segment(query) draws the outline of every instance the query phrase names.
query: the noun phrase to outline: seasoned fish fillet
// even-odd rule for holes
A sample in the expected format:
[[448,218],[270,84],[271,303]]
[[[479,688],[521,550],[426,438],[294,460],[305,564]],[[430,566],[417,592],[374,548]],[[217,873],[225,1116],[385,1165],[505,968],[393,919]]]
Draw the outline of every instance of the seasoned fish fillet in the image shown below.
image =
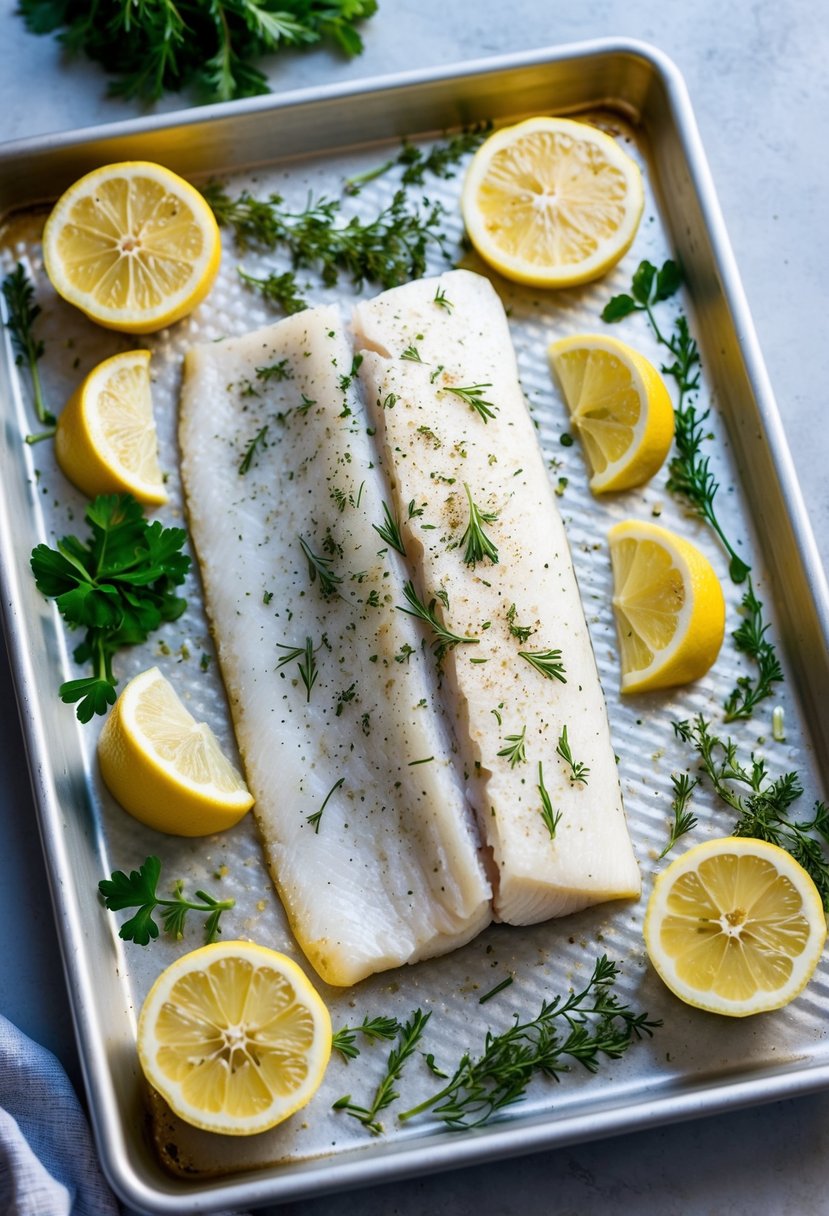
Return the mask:
[[495,916],[510,923],[529,924],[604,900],[639,895],[640,877],[628,835],[605,706],[565,534],[521,389],[504,311],[489,281],[468,272],[457,271],[394,289],[355,308],[356,347],[364,355],[360,373],[420,601],[452,634],[475,641],[443,642],[443,689],[467,765],[470,797],[497,867]]
[[347,985],[377,971],[442,953],[467,942],[491,920],[491,891],[479,857],[478,839],[449,729],[436,701],[436,680],[419,622],[399,611],[405,577],[398,553],[379,536],[386,493],[352,375],[353,353],[335,309],[309,310],[251,335],[194,348],[187,356],[180,419],[180,444],[189,518],[237,736],[269,865],[295,936],[319,974],[330,984]]

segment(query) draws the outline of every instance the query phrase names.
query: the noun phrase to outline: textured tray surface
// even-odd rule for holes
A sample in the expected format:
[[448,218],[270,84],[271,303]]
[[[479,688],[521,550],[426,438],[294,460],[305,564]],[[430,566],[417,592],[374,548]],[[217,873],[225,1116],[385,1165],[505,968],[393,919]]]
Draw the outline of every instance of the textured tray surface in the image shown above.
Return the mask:
[[[773,1016],[732,1022],[686,1009],[669,995],[646,964],[640,924],[670,816],[671,772],[694,765],[691,751],[674,738],[671,721],[700,713],[717,721],[722,703],[745,668],[729,637],[738,622],[739,591],[728,579],[726,561],[710,533],[666,493],[664,471],[642,490],[597,501],[590,495],[580,448],[560,444],[568,417],[547,369],[546,346],[553,337],[603,328],[598,315],[609,296],[628,287],[632,271],[643,257],[658,265],[671,254],[664,218],[650,189],[637,241],[617,269],[598,284],[552,296],[494,280],[508,310],[521,377],[563,513],[608,706],[627,813],[644,880],[641,903],[606,905],[560,921],[523,929],[494,926],[454,955],[368,980],[351,991],[322,990],[336,1026],[382,1012],[404,1018],[417,1006],[434,1012],[422,1045],[447,1070],[482,1042],[486,1030],[506,1028],[515,1012],[534,1015],[544,999],[586,981],[596,957],[604,952],[621,964],[620,997],[665,1022],[655,1035],[593,1077],[575,1067],[558,1083],[539,1081],[505,1119],[520,1127],[543,1114],[566,1128],[581,1116],[624,1109],[631,1121],[656,1097],[802,1068],[829,1064],[822,1014],[827,999],[826,965],[796,1004]],[[164,964],[201,941],[194,923],[181,944],[162,940],[146,950],[118,941],[116,918],[98,910],[86,889],[114,868],[132,869],[151,851],[162,856],[164,877],[235,896],[238,905],[225,920],[225,936],[251,937],[301,959],[266,873],[252,816],[228,834],[200,841],[160,837],[123,814],[102,788],[93,757],[99,722],[77,730],[60,707],[71,771],[57,773],[68,838],[88,838],[90,865],[68,897],[85,913],[105,920],[106,957],[96,957],[94,967],[115,971],[121,999],[95,1011],[113,1044],[113,1066],[134,1079],[128,1106],[134,1107],[140,1083],[126,1055],[142,998]],[[630,516],[658,520],[699,544],[715,565],[727,596],[729,632],[717,665],[705,680],[688,690],[620,700],[606,533],[611,523]],[[53,296],[43,272],[38,238],[43,215],[12,218],[0,235],[0,267],[5,274],[20,259],[35,278],[47,350],[42,366],[46,399],[59,405],[89,368],[107,355],[139,345],[151,348],[155,410],[171,502],[156,514],[167,523],[182,515],[175,432],[182,355],[191,343],[243,332],[276,319],[272,311],[240,283],[237,265],[255,274],[286,267],[277,257],[238,253],[227,235],[221,276],[208,300],[192,318],[161,334],[138,342],[99,330]],[[154,1134],[167,1165],[192,1177],[279,1162],[303,1163],[371,1145],[360,1125],[331,1110],[331,1102],[346,1091],[362,1101],[382,1074],[386,1048],[374,1046],[348,1067],[335,1058],[318,1095],[304,1113],[274,1131],[241,1144],[199,1134],[152,1105]],[[27,448],[21,438],[33,427],[28,382],[8,360],[11,391],[5,401],[3,467],[28,480],[29,516],[17,522],[15,555],[4,554],[19,583],[21,612],[34,602],[24,569],[31,544],[78,530],[84,502],[57,470],[49,445]],[[117,657],[121,682],[154,662],[161,666],[195,714],[209,721],[229,749],[234,743],[195,574],[186,588],[189,611],[146,646]],[[358,156],[322,157],[223,178],[233,194],[247,186],[261,197],[275,191],[300,210],[310,193],[340,196],[343,178],[382,162],[386,148]],[[707,452],[721,489],[718,504],[728,535],[738,538],[775,631],[773,605],[716,402],[704,377],[699,405],[712,405]],[[804,810],[820,794],[795,689],[789,679],[774,702],[785,706],[786,740],[771,741],[769,701],[753,721],[730,730],[745,752],[760,749],[775,773],[797,767],[805,781]],[[67,654],[71,647],[47,606],[31,626],[37,656],[35,685],[25,692],[47,705],[46,722],[54,720],[57,684],[76,672]],[[422,192],[446,206],[446,227],[465,266],[483,268],[460,249],[459,180],[429,179]],[[693,801],[700,824],[682,844],[728,833],[734,819],[705,792]],[[343,205],[346,213],[369,217],[390,201],[398,180],[395,172],[377,179]],[[419,1101],[439,1085],[418,1057],[412,1060],[400,1085],[402,1109]],[[661,354],[640,316],[612,330],[659,364]],[[386,1136],[401,1148],[425,1136],[452,1137],[427,1121],[400,1129],[390,1111]],[[649,157],[640,135],[607,114],[593,117],[618,132],[640,164],[650,187]],[[356,298],[347,280],[325,291],[308,275],[312,303]],[[478,998],[509,974],[514,984],[482,1007]],[[695,327],[691,301],[683,298],[664,309],[684,308]],[[435,273],[447,265],[438,254],[429,267]],[[48,752],[35,759],[50,770]]]

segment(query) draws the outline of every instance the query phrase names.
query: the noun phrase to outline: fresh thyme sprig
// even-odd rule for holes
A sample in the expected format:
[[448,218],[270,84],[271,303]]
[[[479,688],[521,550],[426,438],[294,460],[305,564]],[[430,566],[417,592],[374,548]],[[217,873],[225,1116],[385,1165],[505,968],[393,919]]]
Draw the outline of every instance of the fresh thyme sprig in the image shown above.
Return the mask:
[[404,185],[423,185],[427,173],[447,180],[457,173],[461,161],[478,148],[492,129],[492,122],[486,122],[467,128],[443,141],[435,144],[426,152],[405,139],[398,155],[371,169],[347,179],[344,184],[344,191],[349,194],[358,194],[364,185],[384,175],[398,166],[404,166],[400,181]]
[[732,634],[737,649],[746,654],[756,662],[758,670],[756,681],[748,676],[739,677],[734,688],[725,702],[725,722],[750,718],[756,705],[762,700],[772,695],[773,685],[784,679],[782,668],[772,644],[766,637],[769,625],[763,618],[763,606],[755,594],[750,575],[747,589],[742,597],[741,605],[746,615],[740,625]]
[[364,48],[357,25],[377,12],[377,0],[281,0],[277,6],[256,0],[156,0],[150,3],[121,0],[95,0],[94,5],[80,0],[21,0],[19,11],[31,32],[41,34],[62,30],[57,37],[72,54],[83,52],[111,74],[110,92],[129,99],[156,100],[166,91],[176,91],[193,86],[200,101],[225,101],[269,92],[268,79],[254,61],[287,48],[303,49],[324,40],[352,58]]
[[325,596],[339,594],[336,587],[343,582],[343,578],[332,570],[332,560],[315,553],[300,535],[299,542],[308,564],[309,577],[312,584],[318,579],[321,593]]
[[272,272],[263,277],[257,277],[246,272],[242,267],[238,267],[237,272],[246,286],[258,292],[267,300],[278,307],[287,315],[292,315],[309,308],[308,301],[301,292],[294,271]]
[[444,385],[445,390],[458,397],[471,407],[482,419],[486,424],[490,418],[495,418],[497,407],[484,398],[484,390],[491,387],[491,382],[466,386],[456,386]]
[[309,268],[317,270],[325,286],[335,286],[341,273],[349,275],[357,288],[367,281],[389,288],[424,275],[428,251],[433,244],[446,255],[447,239],[440,225],[445,211],[439,204],[424,204],[422,209],[408,207],[404,191],[398,191],[389,205],[370,221],[342,217],[338,199],[310,199],[304,210],[296,213],[287,209],[281,196],[274,194],[261,201],[245,190],[234,201],[219,183],[210,183],[203,192],[220,225],[232,229],[239,249],[257,247],[269,250],[281,249],[289,254],[294,269]]
[[461,546],[465,545],[464,560],[466,565],[473,566],[487,558],[495,565],[499,560],[498,549],[485,532],[483,525],[495,523],[498,518],[498,512],[485,512],[478,507],[473,500],[468,484],[464,483],[469,509],[469,522],[460,542]]
[[722,739],[715,735],[701,714],[691,721],[674,722],[673,727],[677,736],[695,747],[701,759],[703,770],[711,782],[716,794],[739,816],[732,830],[734,835],[761,839],[775,844],[787,851],[811,876],[821,896],[825,908],[829,911],[829,807],[816,799],[812,819],[799,821],[790,818],[790,808],[804,793],[797,771],[790,771],[772,779],[764,760],[752,753],[749,766],[738,758],[736,743],[730,738]]
[[563,683],[567,682],[565,674],[566,669],[561,661],[561,651],[557,649],[549,649],[544,651],[533,652],[519,651],[519,656],[525,660],[543,676],[550,679],[556,679]]
[[119,648],[144,642],[162,623],[176,620],[186,608],[186,600],[175,595],[175,588],[185,580],[191,559],[180,552],[187,536],[181,528],[164,528],[159,521],[147,522],[141,505],[130,494],[97,496],[87,507],[84,516],[92,531],[85,542],[74,536],[62,537],[54,550],[42,543],[34,548],[30,561],[39,591],[53,599],[70,629],[83,628],[85,638],[72,654],[77,663],[92,663],[93,675],[63,683],[58,693],[65,703],[77,703],[76,716],[84,724],[97,714],[105,714],[116,699],[117,681],[113,673],[113,659]]
[[234,907],[235,899],[218,900],[200,889],[195,892],[197,902],[186,899],[183,894],[183,883],[180,879],[174,884],[172,900],[158,897],[157,888],[161,870],[161,862],[157,856],[151,855],[139,867],[128,875],[123,871],[115,870],[110,878],[99,881],[98,888],[108,910],[117,911],[130,908],[138,909],[132,917],[123,923],[119,930],[119,937],[144,945],[159,936],[159,928],[153,918],[155,909],[160,907],[164,931],[181,941],[187,912],[194,911],[207,914],[203,932],[207,943],[214,941],[220,932],[220,919],[223,912]]
[[306,703],[310,702],[311,691],[316,681],[318,674],[318,669],[315,658],[315,649],[311,638],[307,636],[304,647],[294,647],[281,643],[277,644],[278,648],[285,650],[286,654],[280,657],[277,662],[277,670],[295,660],[299,660],[297,665],[301,680],[306,690]]
[[257,433],[249,443],[245,452],[238,466],[238,472],[240,476],[245,475],[251,467],[258,449],[263,449],[267,448],[267,435],[270,427],[266,423]]
[[344,784],[345,778],[341,776],[334,784],[328,792],[319,809],[315,812],[306,816],[306,820],[309,825],[314,827],[315,834],[319,834],[320,823],[326,807],[330,799],[337,790]]
[[10,333],[17,366],[27,366],[31,380],[35,412],[39,423],[48,429],[35,435],[26,435],[26,442],[33,443],[54,436],[55,417],[45,406],[38,364],[44,353],[44,342],[34,336],[34,324],[41,312],[40,306],[35,302],[34,289],[22,263],[18,263],[15,269],[2,280],[2,293],[6,304],[7,314],[6,327]]
[[662,860],[671,850],[682,836],[693,829],[698,822],[695,814],[687,809],[690,798],[693,791],[699,783],[699,778],[693,778],[686,772],[672,774],[671,778],[674,794],[671,805],[672,811],[674,816],[667,842],[656,860]]
[[555,839],[557,827],[562,817],[562,812],[554,810],[550,796],[544,783],[542,762],[538,763],[538,783],[537,787],[541,800],[541,816],[551,840]]
[[409,607],[397,605],[398,609],[410,615],[420,618],[430,626],[433,634],[433,650],[439,662],[449,650],[460,644],[478,644],[481,639],[456,634],[449,630],[440,620],[436,612],[437,597],[431,598],[428,608],[418,596],[413,584],[410,579],[404,585],[403,592]]
[[612,297],[601,314],[604,322],[615,322],[635,312],[644,312],[656,339],[672,355],[672,362],[662,366],[663,372],[674,379],[679,395],[675,411],[675,453],[669,464],[668,488],[684,497],[696,512],[716,533],[729,556],[731,578],[736,584],[744,581],[751,569],[736,552],[721,526],[713,504],[719,487],[710,469],[708,457],[702,457],[701,448],[708,411],[698,414],[694,405],[686,402],[686,398],[699,389],[700,358],[697,343],[690,333],[686,317],[680,315],[669,338],[662,333],[654,312],[655,305],[673,296],[682,284],[681,271],[675,262],[667,260],[659,270],[646,260],[640,263],[632,279],[631,292]]
[[612,989],[619,973],[618,965],[604,956],[597,960],[587,985],[579,992],[544,1001],[537,1016],[524,1022],[516,1013],[513,1025],[499,1035],[487,1030],[481,1055],[465,1054],[447,1084],[423,1102],[397,1116],[402,1123],[430,1110],[449,1127],[456,1130],[482,1126],[500,1111],[522,1099],[532,1078],[538,1074],[557,1080],[569,1067],[568,1060],[575,1060],[592,1073],[598,1072],[602,1057],[620,1059],[635,1041],[651,1035],[662,1023],[634,1010],[622,1003]]
[[360,1025],[353,1027],[345,1026],[341,1028],[332,1035],[332,1050],[337,1051],[346,1063],[359,1056],[360,1051],[356,1044],[356,1037],[358,1033],[371,1041],[394,1039],[400,1030],[400,1024],[395,1018],[379,1016],[372,1018],[366,1016]]
[[526,762],[525,746],[526,738],[526,725],[523,725],[520,734],[505,735],[504,737],[506,746],[496,753],[500,757],[506,757],[509,762],[510,768],[514,768],[517,764]]
[[384,520],[382,525],[372,524],[373,528],[388,545],[404,556],[406,552],[399,525],[385,501],[383,501],[383,512]]
[[414,1051],[431,1016],[431,1011],[425,1014],[418,1008],[411,1014],[409,1020],[398,1029],[397,1042],[388,1057],[385,1074],[377,1087],[370,1105],[365,1107],[354,1104],[350,1095],[345,1095],[333,1103],[333,1109],[343,1112],[357,1119],[374,1135],[383,1134],[383,1126],[376,1117],[397,1099],[399,1094],[393,1087],[399,1081],[405,1064]]
[[556,752],[570,768],[570,773],[569,777],[571,784],[580,782],[586,785],[590,770],[589,766],[581,762],[574,761],[568,739],[567,726],[564,725],[557,743]]

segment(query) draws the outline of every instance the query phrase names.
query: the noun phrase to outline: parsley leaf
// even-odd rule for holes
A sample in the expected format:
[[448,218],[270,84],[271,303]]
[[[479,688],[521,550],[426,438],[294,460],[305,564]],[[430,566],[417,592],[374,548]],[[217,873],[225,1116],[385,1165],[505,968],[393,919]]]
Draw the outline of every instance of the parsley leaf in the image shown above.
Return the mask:
[[164,931],[178,940],[182,938],[187,913],[192,910],[207,914],[204,930],[206,942],[214,941],[220,931],[219,923],[222,913],[235,905],[235,899],[218,900],[204,891],[196,891],[197,902],[185,899],[181,879],[174,884],[172,900],[158,897],[157,887],[161,871],[161,862],[157,856],[149,855],[138,869],[127,874],[119,870],[114,871],[109,879],[101,880],[97,886],[106,906],[111,911],[137,908],[135,914],[121,925],[118,936],[144,946],[159,936],[159,927],[153,918],[155,909],[160,907]]
[[78,664],[91,663],[92,676],[65,682],[58,692],[65,703],[77,703],[77,716],[82,723],[103,712],[115,701],[116,680],[112,668],[113,657],[121,647],[141,643],[163,623],[178,619],[187,605],[173,590],[185,580],[192,559],[180,551],[187,537],[183,528],[165,528],[158,520],[148,524],[141,505],[130,494],[97,496],[88,506],[84,515],[92,533],[85,541],[70,535],[59,540],[55,549],[41,543],[31,552],[31,566],[39,591],[54,600],[69,629],[84,629],[84,640],[75,648],[74,657]]

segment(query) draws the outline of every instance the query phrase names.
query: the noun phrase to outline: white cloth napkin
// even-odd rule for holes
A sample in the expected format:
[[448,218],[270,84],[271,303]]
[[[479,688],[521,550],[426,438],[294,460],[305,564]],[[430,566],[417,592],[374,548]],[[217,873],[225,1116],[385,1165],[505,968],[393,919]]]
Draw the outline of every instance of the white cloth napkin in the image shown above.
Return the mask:
[[[0,1014],[0,1216],[129,1216],[110,1188],[100,1168],[86,1117],[62,1065],[51,1052],[35,1043]],[[242,1212],[227,1213],[223,1216],[251,1216]]]

